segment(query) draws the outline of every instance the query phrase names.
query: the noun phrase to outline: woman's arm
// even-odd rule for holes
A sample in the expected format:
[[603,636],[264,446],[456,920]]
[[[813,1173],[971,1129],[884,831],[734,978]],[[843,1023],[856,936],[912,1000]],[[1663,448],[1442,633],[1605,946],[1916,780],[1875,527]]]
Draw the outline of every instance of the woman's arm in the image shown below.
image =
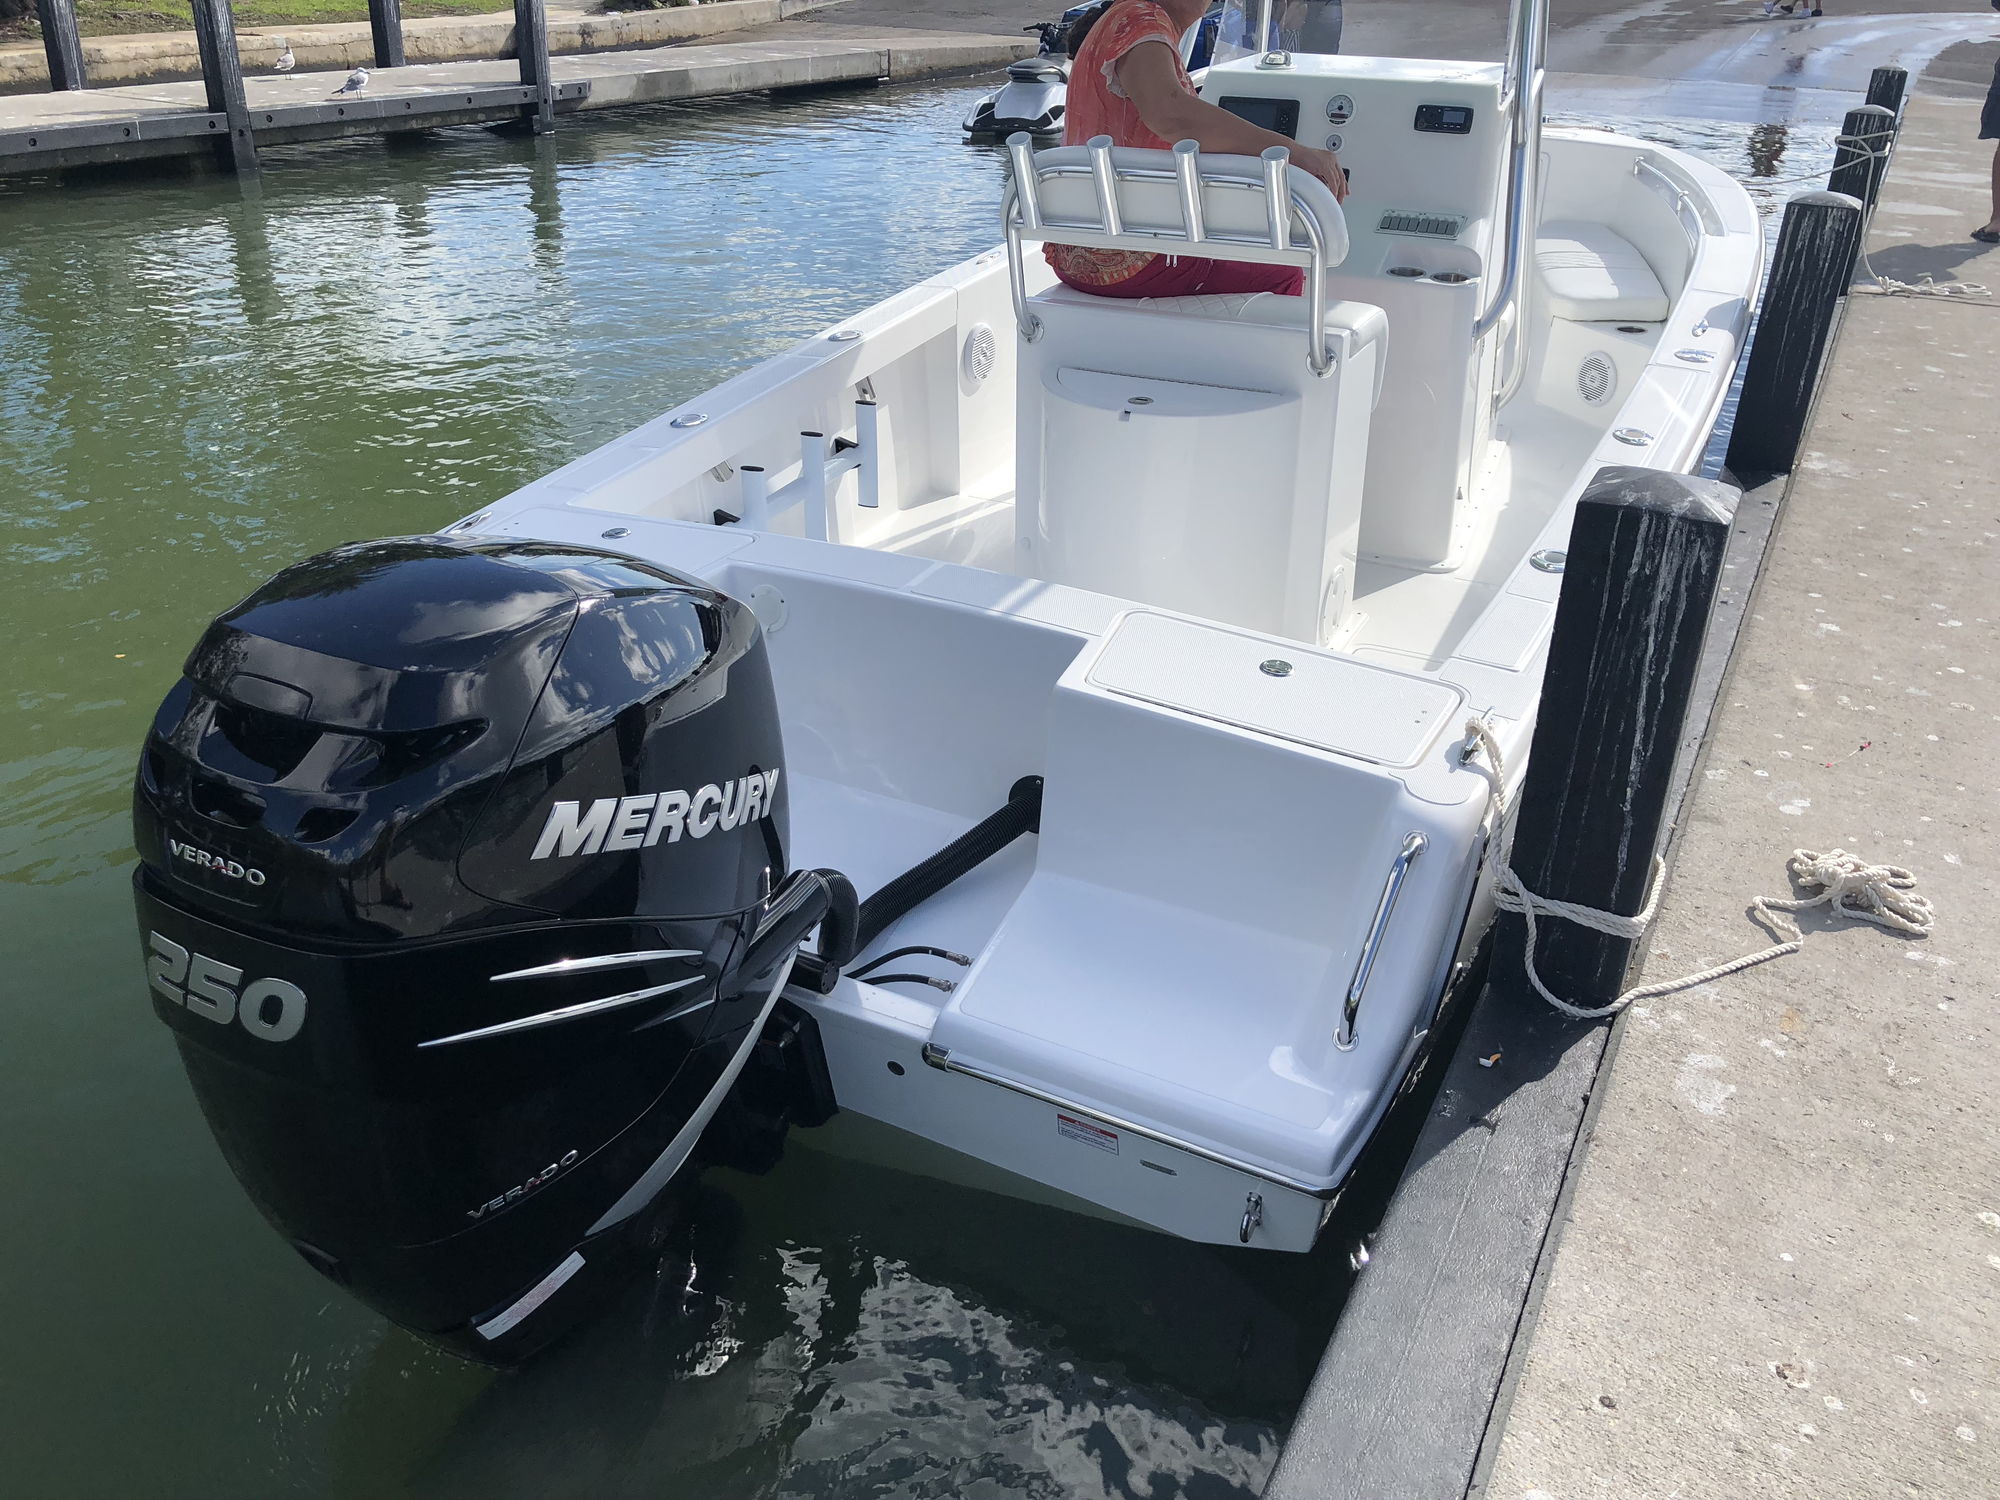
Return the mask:
[[1132,47],[1115,65],[1117,81],[1149,130],[1170,142],[1193,138],[1204,151],[1255,156],[1274,145],[1288,149],[1292,162],[1324,182],[1339,200],[1345,200],[1348,191],[1344,174],[1334,153],[1309,147],[1258,126],[1195,96],[1182,86],[1173,51],[1162,41],[1149,40]]

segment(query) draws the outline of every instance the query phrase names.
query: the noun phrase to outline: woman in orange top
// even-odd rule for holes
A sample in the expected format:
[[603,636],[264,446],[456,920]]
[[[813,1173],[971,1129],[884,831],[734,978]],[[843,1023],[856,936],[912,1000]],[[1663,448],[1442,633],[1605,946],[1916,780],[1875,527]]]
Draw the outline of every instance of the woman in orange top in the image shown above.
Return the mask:
[[[1205,13],[1210,0],[1112,0],[1073,55],[1065,119],[1064,144],[1077,145],[1104,134],[1119,146],[1168,150],[1179,140],[1192,139],[1205,151],[1255,156],[1272,146],[1286,147],[1293,163],[1325,182],[1339,200],[1347,196],[1346,180],[1334,153],[1304,146],[1199,99],[1180,57],[1180,37]],[[1045,252],[1059,279],[1078,290],[1109,297],[1132,298],[1235,292],[1301,293],[1304,273],[1294,268],[1049,244]]]

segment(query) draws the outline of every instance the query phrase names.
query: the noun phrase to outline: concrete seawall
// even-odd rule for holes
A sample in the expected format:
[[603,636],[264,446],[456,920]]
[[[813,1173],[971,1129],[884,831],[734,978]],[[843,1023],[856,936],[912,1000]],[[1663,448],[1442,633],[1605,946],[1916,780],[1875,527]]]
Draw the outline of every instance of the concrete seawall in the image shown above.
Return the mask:
[[[847,0],[714,0],[700,5],[627,12],[595,12],[552,5],[548,14],[550,53],[574,54],[669,45],[768,25],[841,5]],[[332,25],[238,29],[238,41],[245,74],[271,72],[285,42],[293,48],[299,72],[342,71],[374,64],[370,25],[362,21]],[[201,75],[196,40],[191,32],[160,32],[84,39],[82,47],[91,87],[194,79]],[[512,11],[491,14],[404,20],[403,29],[407,60],[412,64],[491,60],[516,56]],[[47,91],[49,71],[41,44],[0,45],[0,94]]]

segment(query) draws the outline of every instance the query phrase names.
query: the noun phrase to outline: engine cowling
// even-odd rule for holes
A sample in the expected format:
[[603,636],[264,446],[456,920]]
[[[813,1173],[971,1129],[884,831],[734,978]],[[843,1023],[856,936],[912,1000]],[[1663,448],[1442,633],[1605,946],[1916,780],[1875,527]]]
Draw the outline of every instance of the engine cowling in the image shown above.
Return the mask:
[[799,943],[825,909],[819,877],[789,874],[782,734],[764,642],[749,608],[695,580],[617,554],[543,543],[422,536],[342,547],[290,568],[210,625],[154,719],[135,787],[136,898],[155,1013],[174,1031],[188,1075],[225,1157],[262,1212],[311,1264],[399,1323],[468,1356],[507,1363],[556,1338],[612,1286],[763,1034]]

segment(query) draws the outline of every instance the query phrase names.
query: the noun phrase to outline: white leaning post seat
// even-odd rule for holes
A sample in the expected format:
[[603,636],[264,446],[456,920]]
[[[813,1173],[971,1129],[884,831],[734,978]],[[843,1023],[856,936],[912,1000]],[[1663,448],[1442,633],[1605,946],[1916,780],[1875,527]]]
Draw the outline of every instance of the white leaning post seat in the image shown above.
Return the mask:
[[1537,237],[1536,259],[1541,287],[1553,317],[1573,321],[1659,322],[1668,316],[1671,302],[1656,273],[1636,246],[1604,225],[1580,221],[1556,221],[1543,225]]
[[[1167,152],[1112,147],[1107,140],[1037,153],[1017,135],[1004,217],[1020,337],[1016,538],[1024,574],[1313,643],[1325,643],[1350,611],[1370,413],[1379,384],[1386,320],[1379,307],[1326,301],[1325,272],[1346,257],[1346,224],[1332,192],[1275,149],[1261,158],[1199,154],[1192,141]],[[1208,296],[1137,300],[1099,297],[1061,286],[1027,297],[1023,245],[1029,241],[1288,266],[1305,272],[1306,296]]]

